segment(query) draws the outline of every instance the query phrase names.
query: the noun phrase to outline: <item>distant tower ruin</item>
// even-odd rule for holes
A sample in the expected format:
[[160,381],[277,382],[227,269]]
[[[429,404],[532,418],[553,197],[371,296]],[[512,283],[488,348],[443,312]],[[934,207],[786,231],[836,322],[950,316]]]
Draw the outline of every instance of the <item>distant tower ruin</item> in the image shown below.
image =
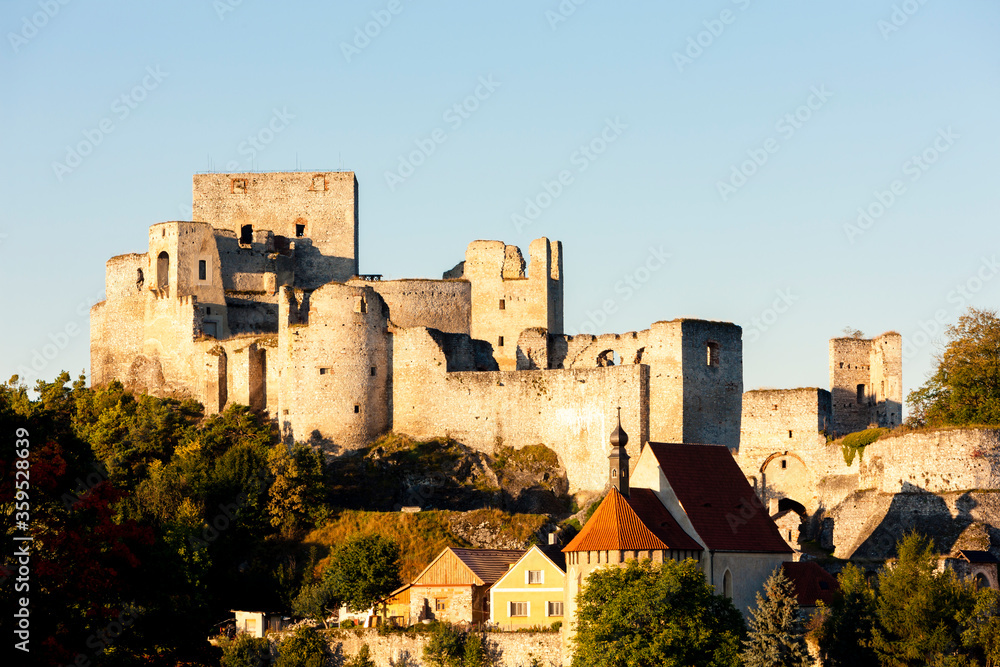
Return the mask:
[[832,398],[832,429],[838,436],[866,429],[872,424],[882,427],[897,427],[902,421],[902,336],[895,332],[887,332],[873,339],[849,338],[835,338],[830,340],[830,382]]

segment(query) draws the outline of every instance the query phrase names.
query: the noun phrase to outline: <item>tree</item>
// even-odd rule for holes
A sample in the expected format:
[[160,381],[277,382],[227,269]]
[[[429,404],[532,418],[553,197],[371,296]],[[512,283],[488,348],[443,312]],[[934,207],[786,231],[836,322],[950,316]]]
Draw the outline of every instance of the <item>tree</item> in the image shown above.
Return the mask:
[[879,594],[876,607],[876,623],[873,630],[872,647],[883,665],[898,667],[938,664],[946,656],[956,656],[963,652],[961,618],[971,616],[975,605],[976,593],[971,583],[959,581],[952,570],[936,571],[937,559],[931,541],[916,533],[909,533],[897,545],[898,560],[893,566],[883,569],[879,576]]
[[850,326],[846,326],[842,331],[845,336],[856,339],[864,339],[864,332],[861,330]]
[[330,652],[328,643],[314,628],[307,626],[299,626],[293,634],[282,641],[278,648],[278,657],[274,667],[324,667],[328,659]]
[[951,425],[1000,424],[1000,322],[995,311],[970,308],[967,313],[961,316],[956,324],[945,329],[948,341],[943,353],[937,359],[937,369],[924,385],[909,394],[907,398],[911,413],[911,421],[917,425],[938,426]]
[[401,585],[400,572],[400,550],[395,541],[379,535],[373,534],[351,538],[336,550],[325,572],[324,580],[329,586],[334,596],[345,603],[353,613],[368,610]]
[[824,617],[817,633],[823,664],[832,667],[878,667],[879,661],[870,646],[873,628],[876,621],[876,595],[866,579],[863,570],[849,563],[838,576],[839,589]]
[[578,609],[573,662],[573,667],[734,666],[739,665],[739,645],[745,630],[742,617],[728,598],[715,595],[712,587],[705,582],[704,574],[694,560],[688,559],[680,563],[670,560],[657,565],[647,560],[630,560],[623,568],[602,568],[592,572],[577,599]]
[[462,663],[464,667],[494,667],[501,663],[502,651],[496,642],[490,639],[485,632],[472,632],[467,633],[464,638]]
[[329,628],[328,617],[335,613],[342,603],[334,594],[330,586],[325,581],[314,584],[304,584],[298,595],[292,603],[292,611],[296,615],[323,623],[325,628]]
[[758,591],[756,598],[757,607],[753,609],[748,638],[744,641],[743,662],[748,667],[805,667],[813,663],[807,649],[802,621],[794,586],[779,567],[765,580],[763,597]]
[[1000,663],[1000,592],[989,588],[978,589],[976,604],[970,617],[961,618],[961,625],[965,628],[962,635],[962,640],[964,645],[978,654],[977,657],[985,667],[997,667]]
[[423,658],[432,667],[463,667],[464,643],[465,639],[462,632],[447,623],[436,623],[429,639],[423,649]]
[[223,656],[221,660],[222,667],[263,667],[270,660],[270,642],[265,638],[257,638],[241,631],[223,650]]
[[280,443],[271,448],[268,457],[268,468],[273,480],[269,493],[269,500],[267,507],[271,525],[290,531],[309,523],[312,517],[322,505],[325,495],[323,455],[321,451],[298,443],[291,449]]

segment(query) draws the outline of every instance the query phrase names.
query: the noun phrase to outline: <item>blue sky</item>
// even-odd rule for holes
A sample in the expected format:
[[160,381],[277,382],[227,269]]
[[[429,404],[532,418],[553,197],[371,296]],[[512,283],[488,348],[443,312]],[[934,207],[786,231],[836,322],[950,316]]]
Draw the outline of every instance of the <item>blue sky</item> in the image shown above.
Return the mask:
[[461,260],[471,239],[499,239],[524,247],[539,235],[561,240],[565,251],[566,330],[635,331],[657,320],[686,316],[731,321],[744,326],[745,387],[828,386],[827,340],[849,325],[871,334],[898,329],[908,343],[903,379],[907,391],[920,384],[932,366],[942,323],[953,323],[966,305],[996,309],[1000,296],[997,237],[1000,82],[1000,4],[986,0],[779,2],[716,0],[712,2],[430,2],[383,0],[345,3],[184,0],[167,3],[11,0],[0,6],[0,203],[0,276],[3,280],[0,377],[40,366],[42,378],[89,367],[87,305],[102,298],[104,262],[112,255],[145,250],[148,225],[189,216],[193,172],[353,168],[360,182],[361,271],[393,277],[435,277]]

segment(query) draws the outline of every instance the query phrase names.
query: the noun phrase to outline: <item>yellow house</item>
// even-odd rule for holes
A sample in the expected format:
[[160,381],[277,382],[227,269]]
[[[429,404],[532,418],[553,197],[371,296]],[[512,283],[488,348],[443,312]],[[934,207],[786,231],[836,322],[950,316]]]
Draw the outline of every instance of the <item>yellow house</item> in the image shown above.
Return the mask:
[[490,588],[490,621],[506,631],[535,626],[548,626],[563,619],[565,575],[565,557],[556,546],[543,548],[534,545]]

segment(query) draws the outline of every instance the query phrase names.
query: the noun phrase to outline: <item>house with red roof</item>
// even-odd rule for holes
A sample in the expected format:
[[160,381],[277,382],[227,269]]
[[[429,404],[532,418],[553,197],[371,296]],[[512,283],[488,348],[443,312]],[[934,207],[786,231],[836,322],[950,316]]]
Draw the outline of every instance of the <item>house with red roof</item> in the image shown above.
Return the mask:
[[628,437],[619,423],[611,437],[612,451],[609,457],[609,481],[612,488],[578,535],[564,548],[567,566],[565,614],[568,628],[564,635],[564,663],[569,664],[571,653],[570,641],[576,616],[576,596],[585,585],[588,574],[600,567],[619,566],[632,559],[648,559],[659,563],[690,558],[699,562],[708,583],[719,593],[731,598],[735,606],[747,616],[765,580],[777,568],[793,558],[793,553],[725,445],[647,443],[633,467],[626,449]]
[[834,596],[839,589],[839,584],[836,578],[816,563],[812,561],[782,563],[783,574],[792,582],[795,590],[800,611],[808,618],[817,610],[821,603],[828,607],[832,602]]

